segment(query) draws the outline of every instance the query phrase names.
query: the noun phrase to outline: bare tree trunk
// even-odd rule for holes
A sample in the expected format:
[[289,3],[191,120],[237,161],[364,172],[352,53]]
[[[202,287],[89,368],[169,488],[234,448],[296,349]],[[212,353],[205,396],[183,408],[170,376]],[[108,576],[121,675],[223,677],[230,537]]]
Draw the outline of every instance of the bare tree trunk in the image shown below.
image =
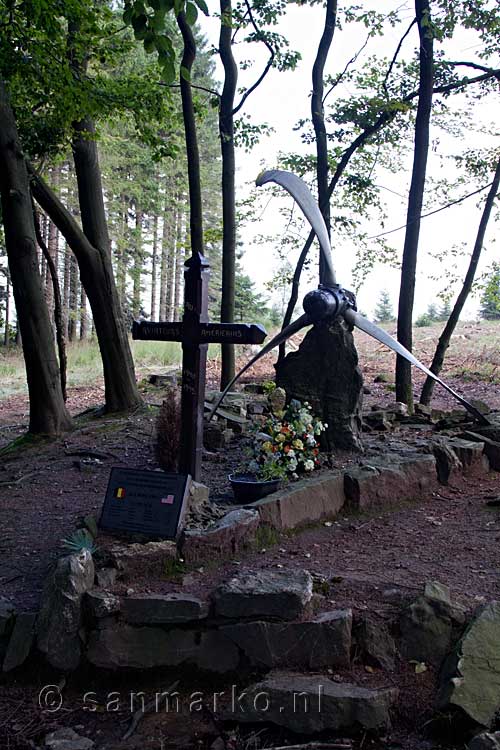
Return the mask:
[[156,320],[156,300],[157,278],[158,239],[158,216],[155,211],[153,223],[153,238],[152,259],[151,282],[151,320]]
[[143,267],[142,232],[142,225],[143,213],[139,203],[135,200],[135,243],[133,277],[132,315],[136,320],[139,316],[141,311],[141,282]]
[[167,303],[168,301],[168,293],[171,283],[171,279],[169,271],[169,257],[170,249],[169,245],[170,235],[168,208],[169,202],[168,189],[165,195],[165,204],[163,213],[161,253],[160,288],[159,312],[160,320],[166,321],[169,320]]
[[[46,247],[49,255],[53,262],[57,273],[58,263],[58,232],[56,227],[44,213],[43,218],[43,225],[48,228],[46,243]],[[49,261],[47,263],[45,280],[46,294],[46,299],[49,310],[52,316],[54,301],[54,291],[52,271]],[[57,188],[59,173],[58,167],[51,170],[51,181],[54,188]]]
[[182,314],[183,280],[183,276],[182,272],[184,259],[183,244],[183,235],[184,227],[183,214],[180,206],[177,211],[175,249],[172,253],[172,269],[173,293],[170,317],[171,320],[179,320]]
[[[437,376],[441,371],[446,353],[452,336],[467,298],[471,291],[482,250],[486,231],[493,207],[500,186],[500,158],[497,165],[493,181],[485,203],[468,269],[460,292],[456,300],[449,318],[439,339],[430,369]],[[420,404],[429,404],[432,397],[435,381],[428,377],[425,382],[422,390],[420,400]]]
[[76,339],[77,333],[78,301],[78,269],[76,260],[73,254],[70,255],[70,278],[69,301],[68,340],[73,343]]
[[[224,69],[224,81],[219,110],[219,126],[222,161],[222,200],[223,222],[221,322],[234,322],[235,306],[236,231],[235,174],[234,119],[233,111],[238,77],[238,69],[232,51],[232,0],[220,0],[221,23],[219,41],[219,53]],[[221,344],[221,391],[235,376],[235,349],[233,344]]]
[[[199,152],[196,128],[196,123],[192,95],[191,82],[181,75],[180,83],[188,168],[190,219],[190,242],[193,255],[204,253],[203,238],[203,220]],[[181,11],[176,18],[182,35],[184,46],[181,66],[190,73],[196,54],[196,45],[192,30],[186,20],[185,14]]]
[[64,403],[50,320],[38,268],[35,229],[26,163],[19,144],[16,125],[4,85],[0,80],[0,186],[6,246],[19,326],[22,336],[30,403],[29,431],[36,434],[58,435],[72,427],[72,421]]
[[87,296],[84,288],[82,283],[80,293],[80,340],[87,338],[88,332],[87,300]]
[[5,316],[4,345],[7,346],[10,344],[10,273],[7,267],[6,276],[6,293]]
[[[312,72],[312,85],[311,112],[316,141],[317,161],[316,165],[318,196],[318,201],[329,235],[331,223],[330,214],[330,199],[328,185],[329,170],[327,137],[325,124],[323,100],[324,90],[324,69],[334,35],[337,11],[337,0],[327,0],[324,30],[320,41]],[[323,282],[324,271],[323,266],[323,260],[320,254],[320,282]]]
[[[414,154],[412,176],[409,194],[401,274],[401,280],[398,311],[397,334],[399,342],[412,351],[412,322],[419,237],[429,144],[429,136],[434,77],[433,46],[433,34],[429,4],[429,0],[415,0],[416,17],[420,40],[420,66],[419,95],[415,126]],[[398,354],[396,364],[396,400],[405,403],[411,412],[413,409],[413,397],[411,364]]]
[[72,255],[71,250],[66,243],[65,249],[64,262],[63,296],[63,319],[65,335],[68,336],[69,332],[70,306],[70,291],[71,273]]
[[56,264],[52,255],[42,236],[39,220],[33,200],[32,201],[32,206],[36,236],[38,244],[45,257],[50,276],[50,283],[52,287],[52,294],[54,309],[54,319],[59,361],[59,368],[61,388],[65,403],[67,399],[67,363],[66,344],[61,293]]

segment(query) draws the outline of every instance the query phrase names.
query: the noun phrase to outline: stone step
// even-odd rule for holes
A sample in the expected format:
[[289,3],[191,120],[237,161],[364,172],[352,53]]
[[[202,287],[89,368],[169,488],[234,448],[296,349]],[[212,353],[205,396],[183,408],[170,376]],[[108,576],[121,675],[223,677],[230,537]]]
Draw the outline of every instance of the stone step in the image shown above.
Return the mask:
[[387,729],[390,725],[390,709],[398,697],[398,690],[394,688],[380,688],[368,689],[349,683],[337,683],[321,675],[304,675],[294,672],[271,673],[266,679],[239,692],[234,692],[230,703],[222,710],[220,718],[243,723],[271,723],[302,735],[318,734],[325,731],[368,730]]

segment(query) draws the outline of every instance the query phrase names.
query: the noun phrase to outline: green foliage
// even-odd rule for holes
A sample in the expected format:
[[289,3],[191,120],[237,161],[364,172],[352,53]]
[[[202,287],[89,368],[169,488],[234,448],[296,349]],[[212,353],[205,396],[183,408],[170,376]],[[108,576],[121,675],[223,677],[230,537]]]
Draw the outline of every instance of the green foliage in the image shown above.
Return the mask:
[[422,314],[416,319],[415,324],[418,327],[427,327],[432,325],[433,323],[442,319],[436,305],[432,302],[428,307],[426,313]]
[[92,554],[98,549],[94,543],[92,535],[85,529],[78,529],[69,537],[62,540],[62,543],[65,550],[72,554],[77,554],[82,551],[87,550]]
[[[126,1],[123,16],[124,23],[132,27],[135,39],[143,42],[145,53],[150,54],[157,51],[158,60],[162,73],[164,82],[168,84],[176,78],[176,53],[172,39],[173,33],[172,28],[169,24],[170,19],[166,17],[170,14],[177,16],[184,11],[188,24],[193,25],[197,22],[199,8],[205,15],[209,14],[208,8],[204,0],[140,0]],[[189,72],[181,69],[181,75],[189,79]]]
[[490,273],[481,298],[480,305],[480,317],[487,320],[496,320],[500,319],[500,264],[495,263]]

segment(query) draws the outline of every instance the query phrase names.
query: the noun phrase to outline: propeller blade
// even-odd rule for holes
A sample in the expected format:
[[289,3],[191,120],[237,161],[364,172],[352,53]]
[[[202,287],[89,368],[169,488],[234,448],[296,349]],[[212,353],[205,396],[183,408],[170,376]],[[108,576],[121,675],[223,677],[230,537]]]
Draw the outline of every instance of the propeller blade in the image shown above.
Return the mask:
[[446,390],[458,401],[481,423],[485,425],[490,423],[479,410],[462,397],[418,360],[413,354],[386,332],[382,329],[349,307],[344,314],[346,321],[350,324],[360,329],[388,347],[411,363],[437,382]]
[[255,182],[258,187],[270,182],[275,182],[288,191],[300,207],[318,238],[325,267],[325,275],[324,282],[325,286],[336,286],[336,277],[333,265],[330,242],[327,229],[322,215],[318,206],[305,182],[293,173],[283,170],[269,170],[260,174]]
[[208,422],[212,419],[223,400],[236,381],[257,361],[262,357],[303,328],[306,327],[312,323],[308,315],[304,314],[284,329],[272,339],[254,356],[248,362],[235,376],[226,387],[217,400],[208,417]]

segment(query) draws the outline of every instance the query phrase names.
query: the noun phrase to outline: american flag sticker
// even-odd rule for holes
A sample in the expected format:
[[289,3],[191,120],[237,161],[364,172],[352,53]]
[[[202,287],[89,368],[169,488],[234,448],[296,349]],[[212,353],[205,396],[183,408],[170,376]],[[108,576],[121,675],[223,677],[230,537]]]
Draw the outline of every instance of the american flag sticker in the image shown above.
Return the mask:
[[165,504],[170,505],[174,503],[175,496],[172,494],[170,494],[165,497],[161,498],[161,504]]

